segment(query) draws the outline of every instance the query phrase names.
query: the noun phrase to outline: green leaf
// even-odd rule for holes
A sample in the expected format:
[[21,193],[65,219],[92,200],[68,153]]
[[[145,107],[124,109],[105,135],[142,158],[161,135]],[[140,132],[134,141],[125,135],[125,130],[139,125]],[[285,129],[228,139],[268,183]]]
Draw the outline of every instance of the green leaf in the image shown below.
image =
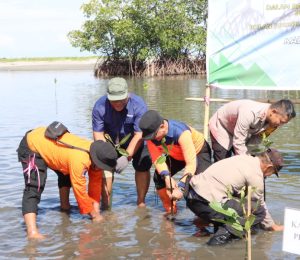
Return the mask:
[[230,224],[230,222],[223,219],[212,219],[213,221],[218,222],[225,224]]
[[243,226],[239,223],[232,223],[231,225],[234,229],[238,231],[243,232]]
[[262,149],[258,148],[254,148],[256,149],[252,149],[253,154],[254,153],[258,153],[262,152]]
[[146,83],[143,83],[143,89],[147,90],[149,87],[150,86]]
[[241,234],[239,233],[243,232],[243,227],[237,220],[237,223],[234,219],[230,218],[228,219],[224,219],[226,220],[220,219],[211,219],[214,221],[225,224],[226,225],[228,225],[235,229],[236,231],[240,231],[239,232],[235,232],[235,234],[240,234],[237,236],[241,236]]
[[266,151],[270,146],[271,146],[273,142],[268,138],[265,132],[262,134],[262,144],[265,148]]
[[250,229],[251,228],[249,220],[246,220],[245,225],[245,229],[247,233]]
[[248,232],[251,228],[256,218],[252,213],[248,218],[245,223],[245,230]]
[[117,150],[119,153],[120,154],[126,156],[128,156],[129,155],[127,151],[125,149],[121,148],[117,148]]
[[156,163],[160,164],[165,163],[166,159],[166,156],[165,155],[161,155],[156,161]]
[[[107,56],[109,61],[130,61],[134,71],[135,66],[139,67],[138,62],[144,63],[156,56],[159,62],[164,59],[171,59],[176,60],[180,58],[186,58],[192,55],[198,57],[202,57],[206,47],[206,35],[207,1],[199,0],[190,1],[182,0],[172,0],[164,1],[150,0],[146,1],[138,0],[132,1],[110,0],[91,0],[81,6],[82,13],[86,19],[80,27],[68,33],[68,37],[73,47],[96,53],[102,53]],[[115,66],[115,62],[111,63]]]
[[233,229],[232,230],[233,234],[242,239],[243,237],[243,229],[242,231],[239,227],[238,229],[232,226]]
[[235,212],[237,211],[231,208],[224,208],[223,204],[219,202],[210,202],[209,205],[212,209],[226,216],[232,217],[235,218],[239,216],[237,212]]
[[130,137],[131,135],[131,133],[128,134],[123,138],[122,139],[119,143],[119,147],[120,146],[126,143]]
[[169,152],[167,145],[164,143],[162,143],[162,147],[164,151],[168,156]]
[[104,134],[105,139],[108,141],[112,144],[113,144],[114,147],[115,145],[111,138],[109,134]]

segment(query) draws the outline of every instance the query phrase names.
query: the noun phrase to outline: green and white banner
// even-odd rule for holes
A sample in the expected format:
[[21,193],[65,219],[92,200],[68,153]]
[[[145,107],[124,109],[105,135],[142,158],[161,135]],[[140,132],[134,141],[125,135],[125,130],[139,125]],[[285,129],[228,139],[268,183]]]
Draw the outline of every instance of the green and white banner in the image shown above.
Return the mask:
[[207,53],[207,80],[209,85],[225,88],[290,90],[295,89],[300,89],[300,0],[209,0],[208,13],[207,48],[206,55]]

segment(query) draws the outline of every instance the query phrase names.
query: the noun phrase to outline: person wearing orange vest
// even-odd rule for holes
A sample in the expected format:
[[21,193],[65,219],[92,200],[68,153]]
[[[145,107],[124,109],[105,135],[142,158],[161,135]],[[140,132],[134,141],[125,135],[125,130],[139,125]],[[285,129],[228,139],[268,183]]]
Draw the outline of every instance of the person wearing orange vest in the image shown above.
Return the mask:
[[[211,150],[209,145],[204,138],[203,134],[191,127],[180,121],[163,119],[157,111],[149,110],[142,117],[140,121],[139,126],[143,133],[142,136],[144,140],[147,140],[147,144],[150,155],[156,169],[154,175],[154,180],[156,189],[159,196],[167,213],[177,213],[176,202],[172,200],[172,193],[177,191],[177,185],[172,176],[183,169],[183,176],[181,179],[181,183],[185,183],[187,177],[201,173],[211,165]],[[165,161],[161,161],[162,156],[165,157]]]
[[[89,214],[94,222],[100,222],[103,218],[100,214],[99,204],[100,200],[102,175],[102,170],[114,170],[118,156],[114,147],[109,143],[101,141],[90,141],[77,136],[68,132],[65,133],[56,140],[49,139],[45,135],[46,127],[40,127],[26,133],[20,143],[18,150],[18,159],[22,164],[25,182],[25,187],[22,202],[22,211],[27,230],[27,235],[29,239],[41,239],[45,237],[39,231],[36,224],[36,217],[41,196],[46,184],[47,172],[48,167],[57,173],[59,190],[62,210],[67,210],[70,208],[69,199],[69,194],[71,185],[81,214]],[[88,175],[89,180],[87,189],[86,172]]]

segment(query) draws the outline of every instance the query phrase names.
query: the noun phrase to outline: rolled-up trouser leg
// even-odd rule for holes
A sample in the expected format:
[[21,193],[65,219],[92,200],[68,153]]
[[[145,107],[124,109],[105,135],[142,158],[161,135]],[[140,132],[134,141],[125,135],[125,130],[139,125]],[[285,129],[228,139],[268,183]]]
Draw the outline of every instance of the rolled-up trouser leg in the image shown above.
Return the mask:
[[[25,136],[21,141],[19,146],[17,150],[18,154],[18,160],[22,163],[23,173],[25,184],[25,188],[23,193],[22,206],[22,211],[23,215],[27,213],[37,213],[37,206],[40,201],[41,195],[44,189],[47,177],[47,166],[45,162],[39,154],[33,152],[29,149],[25,134]],[[28,170],[28,164],[30,160],[35,166],[33,170]]]
[[[42,192],[43,192],[45,185],[47,177],[47,167],[45,167],[45,162],[41,159],[36,159],[35,162],[39,170],[39,174],[37,171],[33,170],[30,172],[30,179],[27,173],[24,173],[25,187],[23,194],[22,205],[22,211],[23,215],[27,213],[36,213],[37,215],[37,207],[40,201]],[[26,163],[22,163],[23,170],[25,170],[28,166]]]

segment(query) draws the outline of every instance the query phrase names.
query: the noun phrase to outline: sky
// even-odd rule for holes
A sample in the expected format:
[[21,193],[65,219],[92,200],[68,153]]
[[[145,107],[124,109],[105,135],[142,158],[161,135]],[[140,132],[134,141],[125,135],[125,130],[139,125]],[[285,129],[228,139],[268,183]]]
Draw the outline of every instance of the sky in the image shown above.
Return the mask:
[[84,16],[80,9],[81,5],[88,1],[80,0],[0,0],[0,58],[20,58],[43,57],[77,57],[94,55],[93,53],[85,52],[80,52],[80,49],[72,47],[68,40],[67,35],[70,30],[80,29],[84,21]]

